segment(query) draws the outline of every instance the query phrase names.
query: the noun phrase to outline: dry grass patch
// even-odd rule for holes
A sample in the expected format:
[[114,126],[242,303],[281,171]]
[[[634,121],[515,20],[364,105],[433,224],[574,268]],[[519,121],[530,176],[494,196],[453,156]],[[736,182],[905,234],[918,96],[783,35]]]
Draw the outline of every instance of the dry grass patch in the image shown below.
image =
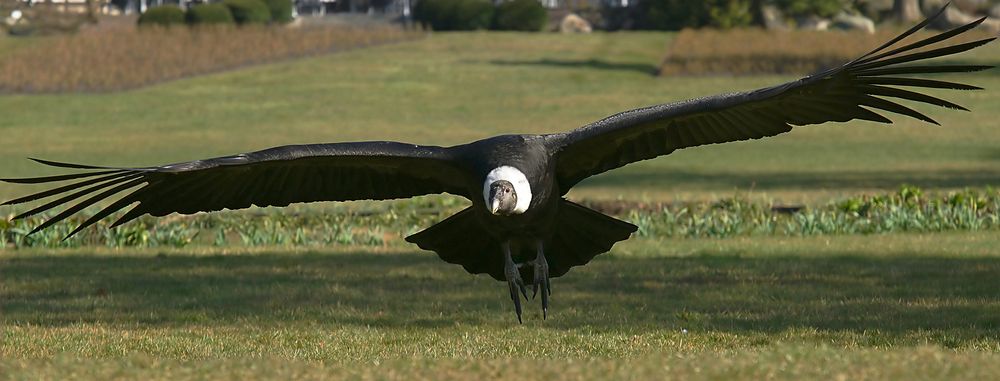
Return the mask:
[[100,33],[88,33],[50,38],[31,46],[16,50],[0,61],[0,91],[19,93],[60,92],[101,92],[128,89],[190,76],[285,59],[418,38],[422,34],[393,27],[325,27],[287,28],[261,27],[162,28],[148,27],[110,30]]
[[[840,65],[868,52],[895,37],[901,31],[889,29],[875,33],[831,31],[804,31],[786,32],[755,29],[727,30],[694,30],[688,29],[680,32],[674,40],[660,68],[660,75],[717,75],[806,74]],[[969,33],[962,41],[991,37],[984,33]],[[913,41],[927,37],[931,33],[925,32],[909,37],[906,41]]]

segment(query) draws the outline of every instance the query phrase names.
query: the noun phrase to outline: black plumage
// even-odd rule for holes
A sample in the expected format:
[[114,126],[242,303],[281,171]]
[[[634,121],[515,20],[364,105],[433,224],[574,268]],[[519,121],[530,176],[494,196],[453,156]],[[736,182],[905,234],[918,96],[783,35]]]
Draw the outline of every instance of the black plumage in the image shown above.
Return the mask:
[[14,218],[22,218],[76,202],[32,231],[43,229],[91,205],[124,193],[74,230],[71,235],[129,206],[133,206],[111,225],[116,226],[146,214],[160,216],[262,206],[283,206],[299,202],[395,199],[427,194],[448,193],[470,198],[472,206],[406,239],[475,274],[484,273],[507,283],[520,321],[521,309],[519,292],[526,297],[525,283],[542,290],[543,311],[547,310],[550,277],[557,277],[610,249],[614,243],[628,238],[637,227],[563,199],[570,188],[586,178],[637,161],[651,159],[687,147],[767,137],[790,131],[795,126],[858,119],[891,124],[882,112],[894,113],[937,124],[932,118],[892,100],[899,99],[963,110],[962,106],[905,88],[980,89],[974,86],[907,76],[918,74],[972,72],[991,68],[978,65],[930,64],[904,65],[909,63],[963,52],[991,42],[992,38],[934,48],[929,47],[975,28],[983,19],[898,48],[891,47],[925,26],[944,10],[873,51],[842,66],[778,86],[642,108],[620,113],[566,133],[498,136],[454,147],[424,146],[392,142],[363,142],[284,146],[243,154],[154,167],[134,168],[99,167],[32,159],[42,164],[86,171],[56,176],[2,180],[13,183],[32,184],[68,181],[72,183],[3,203],[9,205],[55,198]]

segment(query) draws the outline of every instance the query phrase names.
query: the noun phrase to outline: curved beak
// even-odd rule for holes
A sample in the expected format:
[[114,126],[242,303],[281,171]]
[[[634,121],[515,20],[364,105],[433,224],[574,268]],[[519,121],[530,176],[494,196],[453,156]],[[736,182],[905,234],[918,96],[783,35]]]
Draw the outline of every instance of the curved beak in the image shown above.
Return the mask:
[[493,198],[492,201],[491,210],[490,208],[491,213],[495,215],[498,214],[500,207],[500,202],[499,198]]

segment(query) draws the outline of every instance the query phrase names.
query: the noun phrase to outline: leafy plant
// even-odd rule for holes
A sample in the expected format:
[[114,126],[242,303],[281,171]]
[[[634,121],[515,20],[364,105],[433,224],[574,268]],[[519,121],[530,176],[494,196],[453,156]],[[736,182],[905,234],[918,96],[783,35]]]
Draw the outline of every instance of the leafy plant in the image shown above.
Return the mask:
[[[88,217],[89,212],[29,236],[29,229],[52,215],[47,214],[0,224],[0,244],[16,247],[72,247],[102,245],[110,247],[182,247],[190,245],[299,246],[342,245],[378,246],[404,245],[403,237],[427,227],[464,207],[453,199],[431,201],[418,199],[392,203],[379,210],[363,212],[345,207],[334,212],[287,214],[280,212],[256,213],[224,213],[165,219],[143,218],[115,229],[106,229],[109,222],[103,221],[68,240],[62,240],[74,227]],[[638,226],[638,237],[721,238],[737,236],[800,236],[846,234],[873,234],[897,232],[931,232],[953,230],[1000,230],[1000,191],[990,188],[983,190],[967,190],[941,195],[926,195],[918,187],[902,186],[899,191],[887,194],[855,196],[827,204],[800,208],[776,208],[766,203],[749,201],[738,197],[726,198],[713,202],[686,203],[648,208],[616,208],[629,211],[622,218]]]

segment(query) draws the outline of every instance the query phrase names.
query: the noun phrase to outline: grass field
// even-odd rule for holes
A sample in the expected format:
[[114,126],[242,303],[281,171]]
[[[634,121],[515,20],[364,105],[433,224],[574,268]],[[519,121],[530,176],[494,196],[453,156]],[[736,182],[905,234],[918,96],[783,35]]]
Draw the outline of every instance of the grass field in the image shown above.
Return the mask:
[[[410,247],[249,248],[119,249],[0,250],[0,379],[464,379],[526,376],[549,379],[991,379],[1000,373],[1000,233],[990,232],[705,239],[634,238],[553,282],[553,307],[544,322],[536,300],[527,311],[524,325],[517,325],[502,283],[466,272]],[[53,173],[23,157],[116,165],[147,165],[189,160],[290,143],[384,139],[447,145],[507,132],[545,132],[571,129],[627,108],[778,83],[792,77],[652,78],[672,35],[659,33],[619,33],[582,36],[503,33],[439,33],[422,40],[187,79],[128,92],[97,95],[0,96],[0,177]],[[1000,70],[948,78],[987,87],[988,91],[935,93],[975,110],[971,113],[922,108],[945,126],[937,127],[902,119],[894,126],[859,123],[805,127],[771,140],[690,149],[593,178],[570,194],[577,199],[646,201],[711,200],[736,195],[813,204],[867,192],[896,190],[902,182],[918,185],[929,192],[1000,185]],[[1000,45],[994,44],[961,58],[965,62],[1000,63]],[[31,191],[3,184],[2,200]],[[24,45],[0,40],[0,53]]]
[[[484,276],[473,277],[429,254],[403,250],[338,249],[318,251],[259,250],[249,251],[21,251],[3,255],[3,319],[0,374],[26,377],[41,369],[56,379],[70,371],[94,376],[160,373],[197,375],[230,373],[330,375],[392,375],[403,380],[414,368],[427,378],[440,374],[455,379],[523,371],[551,374],[556,380],[613,375],[642,377],[668,368],[679,379],[717,375],[792,378],[805,374],[915,375],[919,379],[998,372],[1000,301],[996,289],[1000,253],[995,234],[956,234],[664,241],[639,238],[554,282],[553,309],[545,322],[535,304],[527,311],[525,325],[517,325],[502,285]],[[559,375],[570,363],[585,367]]]

